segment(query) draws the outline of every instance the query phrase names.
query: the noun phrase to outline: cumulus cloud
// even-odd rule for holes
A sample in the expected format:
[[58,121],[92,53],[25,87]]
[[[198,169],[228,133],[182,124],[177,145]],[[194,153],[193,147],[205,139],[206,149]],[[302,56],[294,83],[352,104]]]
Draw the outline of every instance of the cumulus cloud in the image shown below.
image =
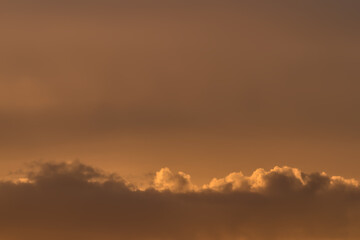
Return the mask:
[[244,176],[242,172],[235,172],[230,174],[224,178],[217,179],[217,178],[212,179],[209,184],[204,185],[203,188],[220,192],[233,191],[245,191],[265,193],[287,193],[290,191],[310,191],[314,192],[321,191],[328,191],[335,188],[357,189],[359,186],[359,182],[354,179],[348,179],[338,176],[328,176],[325,172],[307,174],[296,168],[286,167],[288,166],[280,167],[277,166],[268,171],[260,168],[254,171],[252,175],[248,176]]
[[198,188],[192,184],[190,175],[180,171],[178,173],[174,173],[168,168],[162,168],[160,171],[156,172],[156,174],[154,180],[154,188],[159,191],[170,190],[168,191],[175,192],[186,192],[193,191]]
[[78,162],[67,163],[35,163],[30,169],[22,171],[21,181],[0,181],[0,238],[5,240],[32,239],[42,240],[49,239],[110,239],[137,239],[178,240],[182,239],[205,240],[239,239],[248,240],[344,239],[352,240],[360,238],[360,232],[357,228],[360,222],[360,191],[359,184],[356,180],[329,176],[324,173],[305,173],[296,168],[284,167],[276,167],[270,170],[258,169],[248,177],[240,172],[234,172],[223,178],[211,180],[209,184],[199,187],[191,183],[190,176],[182,172],[174,173],[169,168],[164,168],[155,173],[151,187],[141,190],[121,177]]

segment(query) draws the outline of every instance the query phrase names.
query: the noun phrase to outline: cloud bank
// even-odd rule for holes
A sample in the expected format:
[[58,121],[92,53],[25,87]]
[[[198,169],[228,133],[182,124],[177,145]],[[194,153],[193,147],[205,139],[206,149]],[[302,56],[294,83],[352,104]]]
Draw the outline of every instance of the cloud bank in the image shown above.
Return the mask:
[[166,167],[156,173],[150,187],[142,190],[118,176],[78,162],[69,163],[36,163],[27,170],[22,172],[23,176],[19,181],[1,181],[0,186],[0,238],[6,240],[29,239],[138,239],[192,239],[196,240],[211,239],[275,240],[280,239],[359,239],[360,231],[356,228],[360,222],[360,190],[358,181],[329,176],[324,173],[304,173],[298,169],[287,167],[276,167],[268,171],[257,169],[251,176],[246,176],[240,172],[232,173],[224,178],[211,180],[209,184],[200,187],[192,184],[190,176],[182,172],[174,173]]

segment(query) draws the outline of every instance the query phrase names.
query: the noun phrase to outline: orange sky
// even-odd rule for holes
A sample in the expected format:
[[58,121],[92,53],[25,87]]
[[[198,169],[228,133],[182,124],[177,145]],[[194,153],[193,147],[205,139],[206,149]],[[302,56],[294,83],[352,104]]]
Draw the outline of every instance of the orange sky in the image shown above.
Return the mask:
[[196,183],[205,183],[215,176],[222,176],[237,169],[249,173],[259,167],[269,168],[278,165],[289,165],[311,171],[325,170],[331,174],[357,178],[360,174],[359,159],[359,81],[360,33],[356,30],[360,22],[358,11],[360,5],[355,1],[303,1],[299,3],[288,1],[235,2],[195,1],[188,3],[177,1],[89,1],[53,2],[55,1],[3,2],[0,12],[1,41],[0,49],[0,175],[4,176],[11,170],[22,167],[22,163],[40,159],[64,161],[77,159],[105,169],[114,170],[128,177],[143,175],[166,166],[191,173]]

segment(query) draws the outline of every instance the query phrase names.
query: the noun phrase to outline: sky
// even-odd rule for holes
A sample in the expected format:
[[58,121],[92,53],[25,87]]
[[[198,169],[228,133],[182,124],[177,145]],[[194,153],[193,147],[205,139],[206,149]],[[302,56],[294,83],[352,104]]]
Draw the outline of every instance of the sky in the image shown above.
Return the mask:
[[[206,239],[274,240],[311,239],[315,240],[342,239],[358,239],[360,233],[351,227],[359,221],[359,189],[356,181],[360,179],[360,93],[360,30],[360,3],[355,0],[254,1],[176,0],[87,0],[59,1],[47,0],[19,1],[0,0],[0,180],[0,212],[9,209],[0,221],[2,229],[13,229],[20,218],[37,239],[47,239],[58,231],[57,224],[67,229],[58,239],[71,239],[70,232],[89,240],[92,234],[85,230],[92,226],[94,240],[106,235],[108,239],[116,238],[118,233],[114,226],[123,223],[124,235],[129,239]],[[98,218],[74,231],[64,219],[72,218],[71,211],[82,221],[98,214],[114,224],[107,228]],[[131,235],[137,218],[144,219],[139,225],[147,235]],[[305,176],[314,176],[324,180],[325,184],[308,190],[314,179]],[[40,210],[38,221],[28,225],[29,218],[22,214],[34,214]],[[260,171],[263,184],[255,187],[252,176]],[[131,208],[143,209],[132,217],[124,206],[131,203]],[[5,231],[3,239],[18,240],[21,236]],[[290,222],[289,232],[280,233],[288,217]],[[270,173],[281,176],[273,188]],[[110,214],[110,209],[97,204],[107,204],[118,209]],[[170,228],[160,235],[158,224]],[[94,198],[82,208],[80,203],[87,200],[90,195]],[[65,183],[74,183],[74,189],[64,189]],[[322,206],[314,215],[314,220],[307,215]],[[48,167],[52,168],[51,177],[47,178]],[[154,218],[153,222],[145,228],[145,222]],[[53,206],[60,206],[59,210],[49,211]],[[351,205],[352,217],[345,205]],[[40,231],[38,226],[44,226],[48,231]],[[75,190],[74,203],[69,200]],[[123,206],[116,200],[125,198]],[[186,229],[181,236],[178,227]],[[311,229],[309,221],[319,229]],[[115,218],[124,211],[124,218]],[[262,234],[255,233],[255,229],[262,229]],[[45,218],[53,220],[46,226]],[[162,216],[170,209],[170,216]],[[95,175],[88,176],[89,168]],[[70,211],[61,215],[64,208]],[[272,218],[279,211],[284,213]],[[203,216],[209,213],[209,221]]]

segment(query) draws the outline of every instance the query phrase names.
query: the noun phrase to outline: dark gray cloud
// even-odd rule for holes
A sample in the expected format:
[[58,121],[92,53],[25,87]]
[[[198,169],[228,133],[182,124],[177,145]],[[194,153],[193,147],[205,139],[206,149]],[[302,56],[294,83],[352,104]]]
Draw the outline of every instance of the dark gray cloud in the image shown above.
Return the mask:
[[[71,163],[43,163],[22,172],[27,172],[26,179],[22,177],[22,182],[0,182],[0,238],[5,239],[55,239],[159,239],[192,239],[196,240],[209,239],[242,239],[247,240],[310,239],[314,240],[333,239],[359,239],[360,232],[357,228],[360,220],[360,190],[356,180],[347,180],[340,177],[330,177],[322,173],[307,174],[295,169],[286,167],[273,169],[269,171],[257,170],[249,177],[237,173],[222,179],[215,179],[207,186],[185,190],[181,187],[181,193],[168,184],[169,188],[156,190],[159,185],[159,181],[183,183],[187,180],[179,181],[181,175],[190,182],[190,177],[184,173],[174,174],[168,169],[159,171],[155,177],[158,184],[145,190],[140,191],[115,174],[109,174],[78,162]],[[221,180],[227,184],[239,186],[235,181],[248,181],[247,187],[219,188]],[[251,182],[254,188],[249,188]]]

